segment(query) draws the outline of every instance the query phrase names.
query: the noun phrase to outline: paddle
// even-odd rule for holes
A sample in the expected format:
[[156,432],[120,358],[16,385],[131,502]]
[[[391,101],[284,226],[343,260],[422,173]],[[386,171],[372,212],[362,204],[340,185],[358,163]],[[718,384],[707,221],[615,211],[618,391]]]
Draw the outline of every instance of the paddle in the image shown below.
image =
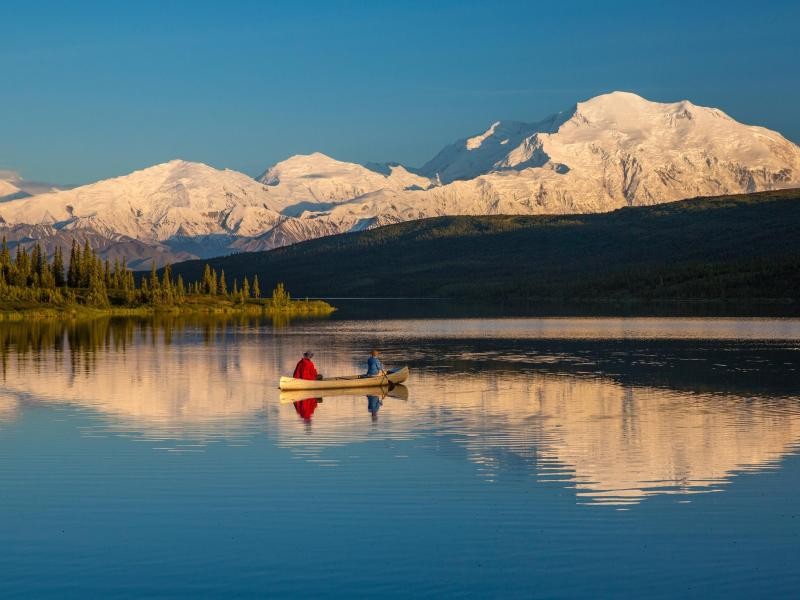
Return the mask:
[[388,375],[388,374],[385,369],[381,371],[386,380],[388,388],[388,391],[392,391],[395,388],[396,384],[395,384],[389,380]]

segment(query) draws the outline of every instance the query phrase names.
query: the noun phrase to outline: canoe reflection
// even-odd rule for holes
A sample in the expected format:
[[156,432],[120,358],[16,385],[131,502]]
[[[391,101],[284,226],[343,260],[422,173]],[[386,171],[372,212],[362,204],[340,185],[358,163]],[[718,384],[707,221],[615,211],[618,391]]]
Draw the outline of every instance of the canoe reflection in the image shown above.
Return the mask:
[[[397,384],[391,391],[384,387],[364,387],[348,388],[325,390],[320,390],[320,395],[316,398],[325,398],[363,396],[376,396],[380,398],[387,396],[391,398],[407,401],[409,397],[409,391],[407,387],[401,384]],[[307,399],[309,390],[298,390],[296,391],[281,391],[279,397],[281,403],[293,403]]]
[[307,390],[282,392],[279,400],[283,403],[291,402],[300,418],[307,423],[311,422],[314,413],[318,406],[326,398],[364,396],[366,391],[367,409],[371,416],[373,421],[377,421],[377,413],[383,405],[384,397],[389,397],[402,400],[408,400],[408,388],[402,385],[397,385],[391,390],[382,387],[334,389],[324,391],[324,397],[314,397],[298,398],[308,392]]

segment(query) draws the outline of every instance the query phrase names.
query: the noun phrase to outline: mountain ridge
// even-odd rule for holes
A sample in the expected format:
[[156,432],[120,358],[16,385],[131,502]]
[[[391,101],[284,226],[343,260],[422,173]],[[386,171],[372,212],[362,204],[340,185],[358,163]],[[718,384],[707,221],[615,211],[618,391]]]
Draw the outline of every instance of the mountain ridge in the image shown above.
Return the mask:
[[173,271],[191,279],[200,275],[206,263],[225,271],[228,280],[256,275],[267,287],[281,281],[299,297],[434,297],[476,301],[524,301],[671,300],[800,302],[800,198],[800,188],[740,195],[688,199],[653,206],[625,207],[604,214],[449,216],[402,223],[367,231],[330,236],[264,252],[238,254],[204,261],[193,260],[173,265]]
[[[444,215],[604,213],[624,206],[650,205],[692,197],[800,187],[800,148],[779,134],[758,126],[740,124],[719,109],[699,106],[686,100],[670,103],[651,102],[631,92],[613,92],[588,99],[538,122],[496,121],[483,132],[455,141],[418,169],[392,163],[362,165],[341,161],[318,152],[292,156],[269,167],[256,179],[235,171],[177,159],[125,175],[74,188],[0,203],[0,227],[13,244],[32,245],[20,225],[49,227],[50,245],[67,243],[75,231],[87,231],[112,241],[119,236],[153,248],[153,258],[158,264],[192,255],[204,258],[228,252],[265,250],[321,236]],[[147,252],[137,248],[136,265],[147,263]]]

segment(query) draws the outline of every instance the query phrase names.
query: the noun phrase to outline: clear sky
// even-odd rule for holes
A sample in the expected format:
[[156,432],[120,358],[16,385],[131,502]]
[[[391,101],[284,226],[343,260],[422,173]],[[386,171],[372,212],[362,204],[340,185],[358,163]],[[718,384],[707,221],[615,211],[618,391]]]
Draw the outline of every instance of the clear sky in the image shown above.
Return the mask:
[[622,88],[662,102],[684,99],[721,108],[740,121],[768,126],[800,142],[800,3],[796,1],[544,2],[400,1],[388,2],[145,1],[51,2],[0,0],[0,168],[18,169],[27,179],[80,184],[179,157],[255,174],[291,154],[321,151],[340,159],[360,162],[397,160],[416,167],[447,143],[481,131],[496,119],[535,120],[600,93]]

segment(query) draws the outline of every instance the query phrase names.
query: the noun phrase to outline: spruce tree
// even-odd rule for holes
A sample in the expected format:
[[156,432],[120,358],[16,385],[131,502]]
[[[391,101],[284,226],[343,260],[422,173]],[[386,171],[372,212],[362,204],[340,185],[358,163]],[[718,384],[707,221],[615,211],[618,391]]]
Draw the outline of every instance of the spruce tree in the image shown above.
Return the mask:
[[132,272],[127,270],[125,258],[123,260],[123,282],[122,286],[126,304],[131,304],[134,300],[136,292],[136,287],[134,277]]
[[10,283],[10,278],[11,260],[10,253],[5,234],[2,239],[2,246],[0,246],[0,281],[6,283]]
[[168,264],[164,267],[161,285],[162,301],[170,305],[174,301],[173,286],[171,276],[171,265]]
[[242,295],[245,299],[250,297],[250,285],[247,277],[245,276],[243,280],[242,287]]
[[252,290],[253,297],[257,299],[259,299],[261,295],[261,292],[259,284],[259,280],[257,275],[254,275]]
[[42,274],[39,279],[39,283],[40,287],[44,289],[51,290],[56,287],[54,275],[49,264],[45,261]]
[[73,237],[71,247],[67,278],[67,285],[71,288],[77,288],[80,284],[80,258],[76,241]]
[[120,268],[120,287],[126,292],[135,291],[135,283],[132,272],[129,271],[127,267],[127,259],[123,256]]
[[95,256],[93,251],[90,246],[89,241],[85,240],[83,251],[80,262],[80,287],[89,287],[91,276],[94,270],[95,262]]
[[59,288],[64,286],[65,282],[63,256],[61,246],[56,246],[53,259],[52,268],[52,272],[54,280],[54,285]]
[[37,276],[40,280],[44,270],[45,259],[44,261],[42,248],[39,242],[37,242],[34,247],[31,256],[31,274]]
[[13,284],[19,287],[25,287],[29,284],[30,266],[30,261],[26,250],[19,245],[18,244],[14,267],[14,279]]
[[154,260],[151,263],[151,270],[149,276],[146,278],[142,278],[142,283],[147,282],[147,289],[149,294],[146,301],[153,304],[158,304],[160,293],[160,284]]
[[104,268],[103,273],[104,283],[107,289],[112,288],[111,270],[110,263],[107,257],[104,262]]
[[290,296],[286,291],[283,283],[279,282],[276,287],[273,291],[272,296],[272,303],[275,308],[281,308],[289,305],[290,301],[291,301]]
[[211,292],[211,284],[212,282],[211,269],[210,265],[206,263],[204,267],[203,277],[202,281],[203,287],[203,293],[210,294]]
[[219,292],[218,290],[219,295],[223,296],[227,296],[227,286],[224,269],[221,269],[219,279]]
[[88,290],[86,298],[86,303],[91,306],[104,307],[109,306],[109,302],[106,289],[104,283],[102,268],[97,261],[93,266],[89,275],[89,281]]
[[162,276],[162,288],[165,290],[172,290],[172,275],[171,277],[172,270],[171,266],[172,265],[168,264],[164,266]]
[[10,265],[11,259],[6,236],[3,234],[2,242],[2,246],[0,246],[0,266],[6,267],[4,266]]
[[122,288],[122,276],[120,264],[119,259],[115,257],[113,267],[111,280],[112,280],[111,288],[118,289]]

